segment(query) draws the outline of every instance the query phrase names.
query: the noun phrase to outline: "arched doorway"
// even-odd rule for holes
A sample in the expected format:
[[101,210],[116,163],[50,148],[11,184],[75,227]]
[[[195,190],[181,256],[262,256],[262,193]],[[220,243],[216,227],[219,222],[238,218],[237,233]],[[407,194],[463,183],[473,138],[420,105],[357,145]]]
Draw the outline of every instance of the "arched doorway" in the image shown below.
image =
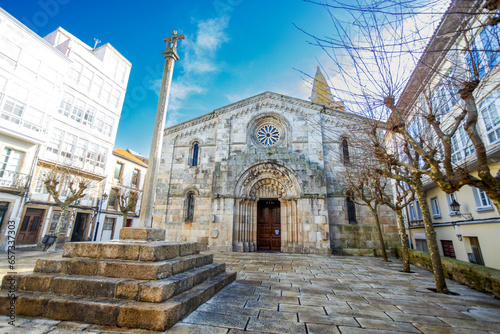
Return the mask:
[[299,217],[297,202],[301,194],[301,188],[295,175],[288,168],[272,163],[264,163],[252,167],[245,171],[238,180],[235,191],[236,195],[233,236],[233,251],[244,252],[262,250],[268,250],[279,251],[293,248],[293,244],[297,244],[298,240],[299,228],[301,221]]
[[257,201],[257,250],[266,250],[281,251],[281,222],[280,203],[278,199],[265,199]]

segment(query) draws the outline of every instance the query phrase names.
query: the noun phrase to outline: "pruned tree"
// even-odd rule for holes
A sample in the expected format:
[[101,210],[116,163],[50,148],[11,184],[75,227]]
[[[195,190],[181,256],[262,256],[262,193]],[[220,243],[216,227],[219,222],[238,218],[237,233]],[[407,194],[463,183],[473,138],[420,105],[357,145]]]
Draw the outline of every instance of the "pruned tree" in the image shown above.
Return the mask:
[[124,192],[119,194],[117,198],[118,202],[119,210],[122,214],[123,219],[122,226],[122,227],[126,227],[127,217],[128,217],[128,213],[135,210],[138,199],[138,195],[136,192],[132,192],[128,191],[130,192]]
[[343,181],[346,192],[356,204],[368,206],[374,218],[381,251],[383,259],[387,263],[388,259],[383,234],[380,223],[379,206],[381,204],[380,199],[379,192],[384,191],[381,189],[387,189],[387,184],[386,179],[376,172],[376,168],[373,166],[374,161],[370,159],[369,160],[365,154],[365,159],[360,159],[362,156],[358,156],[354,159],[349,159],[356,162],[355,164],[351,162],[348,169],[347,167],[339,176]]
[[[381,188],[377,193],[379,200],[382,204],[386,205],[396,213],[398,224],[398,228],[402,253],[403,272],[411,272],[408,245],[408,237],[406,231],[405,222],[403,214],[403,210],[415,199],[415,193],[412,187],[400,180],[393,179],[394,183],[394,188],[395,194],[385,192]],[[409,175],[406,170],[403,175]]]
[[[429,164],[424,164],[425,157],[437,151],[435,141],[426,141],[425,136],[410,137],[408,113],[400,113],[390,117],[399,111],[392,108],[408,86],[408,81],[415,66],[426,49],[435,26],[437,26],[444,11],[444,1],[422,1],[418,0],[398,1],[362,0],[354,2],[332,0],[321,3],[332,19],[334,27],[332,36],[318,37],[308,34],[313,39],[312,43],[324,49],[332,62],[333,82],[331,86],[340,100],[345,101],[346,110],[382,121],[390,120],[389,127],[376,124],[370,132],[382,130],[395,133],[397,140],[391,147],[387,147],[385,142],[379,140],[378,136],[373,136],[372,146],[383,168],[376,169],[381,175],[405,182],[412,186],[420,203],[438,292],[448,292],[445,281],[435,233],[430,216],[423,188],[423,175],[429,175],[432,171]],[[428,75],[436,72],[436,69],[426,68],[420,81]],[[422,143],[423,150],[412,147],[416,143]],[[433,53],[433,59],[439,59],[438,53]],[[346,18],[350,15],[351,21],[346,24]],[[443,11],[436,10],[440,4]],[[392,122],[394,117],[399,117],[396,122]],[[403,128],[403,135],[398,131]],[[339,16],[339,8],[343,9]],[[431,148],[428,143],[435,144]]]
[[57,242],[62,230],[64,223],[67,219],[68,211],[70,205],[84,197],[88,188],[91,184],[90,180],[76,175],[69,167],[61,166],[54,166],[45,177],[43,182],[47,191],[54,200],[57,206],[61,207],[61,213],[56,225],[55,232],[56,239],[52,246],[47,249],[47,251],[51,252],[56,250]]

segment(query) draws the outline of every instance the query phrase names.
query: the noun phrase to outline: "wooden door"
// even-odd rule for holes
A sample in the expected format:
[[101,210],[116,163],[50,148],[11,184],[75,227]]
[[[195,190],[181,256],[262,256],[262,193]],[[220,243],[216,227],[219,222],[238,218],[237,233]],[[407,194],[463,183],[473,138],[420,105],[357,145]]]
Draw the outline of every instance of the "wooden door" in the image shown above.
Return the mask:
[[264,250],[281,250],[281,235],[280,212],[280,202],[277,200],[262,200],[258,202],[257,209],[257,248]]
[[76,220],[75,218],[75,223],[72,234],[71,241],[76,241],[76,242],[80,241],[84,241],[84,234],[86,229],[86,225],[88,214],[84,213],[77,213]]
[[456,259],[455,250],[454,252],[453,242],[450,240],[441,240],[442,250],[443,248],[443,254],[444,256]]
[[17,239],[17,244],[36,244],[39,231],[41,229],[42,221],[42,217],[45,210],[39,209],[27,209],[22,221],[21,224]]

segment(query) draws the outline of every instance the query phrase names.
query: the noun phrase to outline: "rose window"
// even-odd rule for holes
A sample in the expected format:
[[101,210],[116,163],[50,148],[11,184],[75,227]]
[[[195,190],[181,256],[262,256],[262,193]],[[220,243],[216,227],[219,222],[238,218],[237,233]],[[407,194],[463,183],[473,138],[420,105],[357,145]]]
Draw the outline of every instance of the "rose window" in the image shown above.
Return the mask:
[[273,145],[279,140],[280,136],[279,130],[274,126],[272,125],[265,125],[258,130],[257,135],[259,142],[265,146],[271,146]]

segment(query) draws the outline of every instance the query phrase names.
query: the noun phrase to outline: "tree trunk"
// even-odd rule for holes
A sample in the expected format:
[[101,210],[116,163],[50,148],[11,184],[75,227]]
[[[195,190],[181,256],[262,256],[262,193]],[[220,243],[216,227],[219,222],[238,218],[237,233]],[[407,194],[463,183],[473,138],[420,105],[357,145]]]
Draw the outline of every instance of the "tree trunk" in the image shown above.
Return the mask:
[[61,214],[57,223],[55,231],[55,235],[56,237],[54,243],[47,250],[47,252],[54,252],[56,251],[57,241],[60,235],[63,226],[67,216],[69,207],[69,203],[66,205],[64,205],[60,208],[62,209]]
[[397,210],[396,211],[398,223],[398,227],[400,238],[400,240],[402,251],[403,272],[411,272],[410,267],[409,253],[408,246],[408,238],[406,234],[406,231],[404,221],[403,214],[401,209]]
[[379,217],[377,210],[377,208],[373,209],[370,207],[375,218],[376,225],[378,234],[381,251],[382,253],[383,261],[388,262],[388,260],[382,233],[380,224]]
[[437,241],[436,234],[431,218],[429,208],[427,204],[425,193],[420,175],[415,177],[415,184],[414,188],[419,202],[423,218],[427,240],[435,281],[437,292],[442,293],[449,293],[446,284]]
[[122,228],[126,227],[127,220],[128,216],[127,213],[129,212],[122,212],[123,221],[122,224]]

